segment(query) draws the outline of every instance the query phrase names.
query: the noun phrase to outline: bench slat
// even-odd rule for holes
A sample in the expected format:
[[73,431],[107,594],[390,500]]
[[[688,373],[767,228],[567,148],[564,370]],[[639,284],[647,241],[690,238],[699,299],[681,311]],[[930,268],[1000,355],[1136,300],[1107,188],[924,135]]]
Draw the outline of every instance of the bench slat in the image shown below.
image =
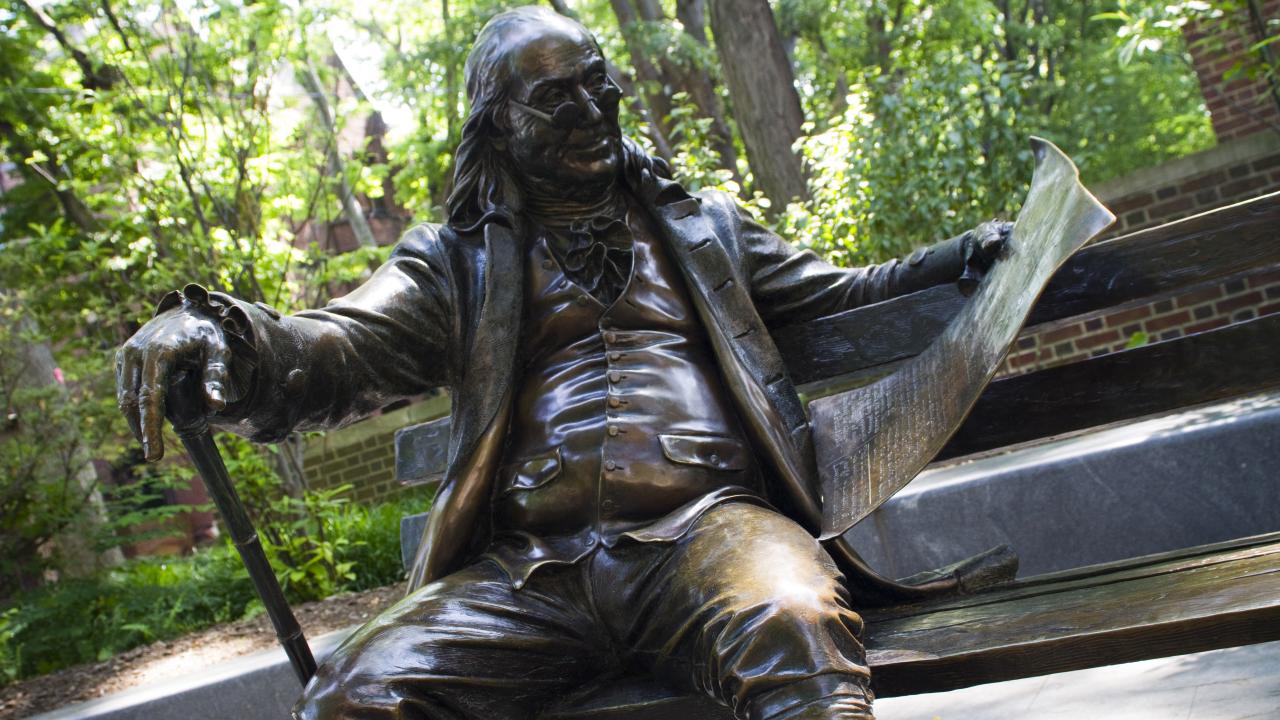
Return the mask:
[[1280,541],[1273,536],[1267,541],[1241,548],[1166,560],[1141,559],[1130,568],[1097,574],[1082,569],[1083,579],[1022,583],[1010,589],[957,602],[915,606],[904,616],[902,608],[868,616],[867,645],[878,695],[885,696],[942,691],[979,684],[1280,639]]
[[[1188,288],[1198,284],[1280,264],[1280,192],[1087,247],[1068,260],[1050,282],[1027,322],[1029,327]],[[795,383],[807,384],[872,368],[919,354],[937,336],[965,302],[951,284],[850,311],[771,331]]]
[[1219,329],[992,382],[981,396],[966,420],[937,457],[945,459],[1153,414],[1259,392],[1280,385],[1280,362],[1277,358],[1277,340],[1280,336],[1280,315],[1272,315]]

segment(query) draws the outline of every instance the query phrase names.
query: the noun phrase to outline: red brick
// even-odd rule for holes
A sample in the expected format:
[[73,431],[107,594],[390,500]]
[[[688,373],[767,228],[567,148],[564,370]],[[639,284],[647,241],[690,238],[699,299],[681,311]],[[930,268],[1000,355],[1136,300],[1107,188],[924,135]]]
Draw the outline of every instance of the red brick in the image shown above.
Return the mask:
[[1221,171],[1215,171],[1195,178],[1184,183],[1180,186],[1180,190],[1184,193],[1189,193],[1218,186],[1226,180],[1226,174]]
[[1151,219],[1164,219],[1178,213],[1182,213],[1192,209],[1194,205],[1193,198],[1189,196],[1184,196],[1159,204],[1148,209],[1148,214]]
[[1144,323],[1144,329],[1149,333],[1159,332],[1174,327],[1185,324],[1191,320],[1191,315],[1187,310],[1182,310],[1177,312],[1150,320]]
[[1280,302],[1275,302],[1258,307],[1257,312],[1259,317],[1280,312]]
[[1044,333],[1040,336],[1042,344],[1052,345],[1081,336],[1085,332],[1082,323],[1074,323]]
[[1036,359],[1035,353],[1024,353],[1024,354],[1014,357],[1009,358],[1009,366],[1015,369],[1027,366],[1033,364]]
[[1263,301],[1263,296],[1261,292],[1255,291],[1229,298],[1216,304],[1215,309],[1222,314],[1229,314],[1239,309],[1259,304]]
[[1077,347],[1083,349],[1089,349],[1115,342],[1122,338],[1118,330],[1109,330],[1104,332],[1099,333],[1076,340]]
[[1224,198],[1230,198],[1236,196],[1242,195],[1263,186],[1267,184],[1266,178],[1257,176],[1240,179],[1222,186],[1220,190]]
[[1053,357],[1053,351],[1048,348],[1044,348],[1039,351],[1037,360],[1042,363],[1051,360]]
[[1146,318],[1152,314],[1151,306],[1145,305],[1120,312],[1114,313],[1106,317],[1106,325],[1109,327],[1115,327]]
[[1280,267],[1278,267],[1251,275],[1248,279],[1249,286],[1252,288],[1259,288],[1274,283],[1280,282]]
[[1187,326],[1185,329],[1186,334],[1193,334],[1223,327],[1231,323],[1226,317],[1216,317],[1202,322]]
[[1195,201],[1197,205],[1204,209],[1208,206],[1215,204],[1219,198],[1216,188],[1211,188],[1195,194]]
[[1222,286],[1216,284],[1195,289],[1181,295],[1176,298],[1176,303],[1179,308],[1184,308],[1210,301],[1220,299],[1223,295],[1223,290]]
[[1128,196],[1110,206],[1110,210],[1118,216],[1129,212],[1129,211],[1145,207],[1154,202],[1155,198],[1150,192],[1144,192]]
[[1231,133],[1248,125],[1252,122],[1252,118],[1246,115],[1240,115],[1233,113],[1223,118],[1220,122],[1215,120],[1214,125],[1216,133],[1223,134]]
[[1280,153],[1266,158],[1255,161],[1252,166],[1255,171],[1261,171],[1270,169],[1274,167],[1280,166]]

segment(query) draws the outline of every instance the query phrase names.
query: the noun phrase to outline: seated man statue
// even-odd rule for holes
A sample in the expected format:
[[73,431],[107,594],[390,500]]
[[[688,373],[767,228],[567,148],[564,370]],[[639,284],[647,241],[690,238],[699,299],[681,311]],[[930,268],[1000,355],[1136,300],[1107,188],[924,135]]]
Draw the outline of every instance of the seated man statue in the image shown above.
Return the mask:
[[259,441],[278,441],[293,430],[338,427],[404,397],[447,386],[453,401],[449,460],[413,570],[409,595],[351,636],[321,667],[295,708],[295,718],[526,718],[592,679],[642,671],[676,689],[713,696],[740,718],[872,718],[869,675],[855,606],[955,587],[954,577],[910,587],[875,576],[842,541],[822,544],[813,445],[804,409],[768,330],[953,281],[969,266],[981,272],[995,256],[1008,228],[995,223],[884,265],[842,270],[784,242],[718,192],[689,193],[669,178],[667,167],[620,133],[619,97],[596,40],[582,26],[545,8],[529,6],[499,14],[481,30],[464,68],[470,111],[462,134],[447,224],[415,226],[366,284],[322,309],[290,315],[193,286],[168,298],[119,355],[120,402],[151,460],[161,456],[165,390],[179,371],[199,374],[212,424]]

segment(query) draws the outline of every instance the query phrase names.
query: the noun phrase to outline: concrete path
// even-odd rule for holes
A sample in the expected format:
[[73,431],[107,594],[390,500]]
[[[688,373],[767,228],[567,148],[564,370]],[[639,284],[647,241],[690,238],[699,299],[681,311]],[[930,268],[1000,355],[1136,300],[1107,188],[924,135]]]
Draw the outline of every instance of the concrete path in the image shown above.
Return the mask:
[[1255,645],[984,685],[948,692],[878,700],[875,705],[878,720],[1170,720],[1280,720],[1280,641]]

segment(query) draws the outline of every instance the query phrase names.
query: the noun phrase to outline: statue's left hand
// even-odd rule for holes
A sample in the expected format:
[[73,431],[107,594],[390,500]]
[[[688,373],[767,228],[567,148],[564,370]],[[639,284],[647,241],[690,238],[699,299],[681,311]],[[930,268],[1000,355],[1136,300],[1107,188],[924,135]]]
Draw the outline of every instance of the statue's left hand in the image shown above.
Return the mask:
[[963,249],[964,267],[962,274],[958,281],[961,292],[966,295],[971,294],[1001,255],[1007,244],[1013,228],[1013,223],[1004,221],[992,220],[981,224],[964,234],[964,245]]

